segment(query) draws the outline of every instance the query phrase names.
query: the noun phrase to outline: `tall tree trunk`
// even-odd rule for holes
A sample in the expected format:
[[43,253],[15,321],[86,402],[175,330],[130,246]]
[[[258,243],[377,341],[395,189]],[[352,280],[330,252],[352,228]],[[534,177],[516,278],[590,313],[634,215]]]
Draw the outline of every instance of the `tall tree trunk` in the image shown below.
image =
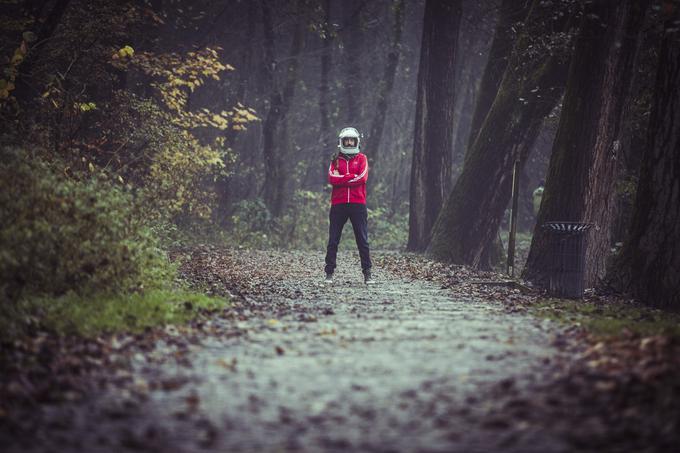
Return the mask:
[[453,132],[455,56],[462,9],[460,0],[427,0],[425,8],[418,79],[416,115],[411,173],[409,223],[409,236],[407,248],[414,251],[423,251],[429,242],[432,227],[438,214],[447,189],[450,184],[453,137]]
[[[238,83],[235,96],[236,102],[247,104],[246,100],[250,92],[250,75],[252,70],[253,50],[253,41],[251,40],[246,44],[244,44],[239,54],[236,67],[238,74]],[[228,213],[235,198],[231,188],[232,180],[232,176],[220,175],[216,181],[215,186],[217,209],[213,210],[214,221],[218,224],[226,226],[230,220]],[[245,30],[246,36],[255,36],[258,19],[258,12],[257,3],[250,1],[247,5],[247,26]],[[238,137],[238,132],[231,129],[224,131],[225,143],[226,146],[233,149]],[[225,82],[223,86],[223,96],[228,105],[233,105],[233,101],[229,99],[227,94],[228,86]],[[244,164],[240,155],[236,167]],[[250,157],[256,153],[248,153],[247,156]]]
[[530,251],[523,276],[540,284],[546,280],[546,270],[551,259],[547,233],[541,226],[548,221],[593,222],[596,226],[590,234],[590,242],[586,256],[586,286],[592,286],[605,273],[605,263],[610,247],[610,227],[614,202],[614,186],[618,161],[620,126],[630,87],[641,28],[645,14],[646,1],[626,0],[605,0],[589,4],[582,19],[581,28],[575,49],[575,56],[569,70],[569,79],[557,134],[553,148],[541,209],[538,214]]
[[[452,169],[455,173],[456,168],[460,169],[462,167],[465,150],[465,146],[470,129],[475,98],[477,94],[477,87],[478,73],[474,73],[471,67],[466,73],[465,80],[459,85],[460,89],[457,90],[457,97],[460,101],[455,114],[454,146],[453,165]],[[463,98],[461,102],[459,98]]]
[[625,243],[618,263],[621,267],[619,276],[619,285],[636,297],[652,305],[677,309],[680,305],[680,293],[677,288],[680,277],[680,112],[680,35],[677,27],[680,20],[680,5],[676,2],[664,26],[664,37],[660,51],[653,107],[648,130],[647,143],[643,158],[629,238]]
[[483,257],[487,256],[486,250],[495,240],[502,217],[510,199],[513,165],[517,158],[526,161],[544,118],[554,107],[561,96],[566,81],[565,72],[568,62],[568,43],[562,42],[562,49],[552,43],[555,33],[559,38],[570,26],[570,7],[562,3],[556,6],[534,0],[523,31],[515,46],[495,99],[482,125],[477,138],[467,154],[462,172],[449,196],[433,230],[433,236],[428,251],[431,256],[445,261],[476,266],[484,266]]
[[480,84],[470,128],[467,145],[468,153],[474,143],[483,122],[498,92],[499,87],[509,61],[517,34],[518,22],[524,21],[531,5],[531,0],[502,0],[500,7],[499,16],[488,58]]
[[368,137],[370,141],[370,159],[373,166],[378,160],[380,147],[387,111],[389,98],[393,88],[399,60],[401,44],[404,15],[404,0],[395,0],[393,5],[394,15],[394,20],[393,37],[390,51],[387,56],[387,61],[384,70],[383,76],[379,83],[376,108]]
[[267,85],[271,87],[271,93],[269,99],[269,108],[263,124],[263,151],[265,174],[263,197],[266,204],[273,216],[277,217],[282,214],[285,200],[285,189],[290,172],[285,167],[287,150],[285,141],[287,141],[286,118],[294,94],[299,63],[298,57],[302,49],[303,41],[303,22],[299,21],[294,30],[283,87],[279,88],[276,75],[275,40],[270,7],[266,0],[262,5],[262,20],[264,36],[265,69],[264,75]]
[[460,38],[458,42],[458,58],[455,87],[456,97],[454,112],[454,139],[452,163],[453,182],[460,172],[462,164],[473,112],[475,100],[491,46],[489,36],[496,27],[491,23],[498,22],[497,14],[491,13],[490,6],[495,5],[496,1],[491,2],[485,1],[478,2],[464,1],[461,22]]
[[363,29],[361,21],[361,11],[364,5],[355,0],[342,2],[350,4],[344,6],[345,10],[344,25],[346,27],[344,31],[344,59],[342,66],[345,70],[345,81],[344,86],[345,90],[344,99],[346,103],[344,118],[347,123],[346,126],[350,126],[359,127],[363,117],[361,113],[362,83],[361,60],[363,44]]
[[[329,77],[332,65],[332,49],[334,38],[333,31],[331,25],[331,0],[324,0],[324,32],[321,59],[321,66],[319,96],[320,132],[322,142],[323,156],[330,154],[330,150],[334,148],[332,138],[334,135],[331,130],[331,124],[329,106],[329,100],[330,88]],[[321,159],[321,168],[319,173],[320,183],[326,184],[326,174],[328,170],[328,164],[327,159]]]

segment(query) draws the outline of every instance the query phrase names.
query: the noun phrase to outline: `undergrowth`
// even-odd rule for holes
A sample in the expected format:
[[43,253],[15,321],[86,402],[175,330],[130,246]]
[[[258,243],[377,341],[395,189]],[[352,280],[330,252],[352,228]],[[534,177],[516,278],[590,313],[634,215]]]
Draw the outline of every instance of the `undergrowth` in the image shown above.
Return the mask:
[[[244,200],[238,203],[229,220],[229,225],[217,241],[248,248],[264,249],[273,248],[292,250],[325,250],[328,238],[329,213],[330,207],[329,194],[324,192],[296,191],[293,198],[294,207],[278,218],[273,217],[262,200]],[[368,219],[369,241],[372,249],[383,249],[398,250],[403,248],[407,241],[408,219],[406,215],[395,214],[391,215],[386,207],[368,205]],[[343,231],[340,249],[348,250],[356,249],[352,226],[348,219]]]
[[102,174],[88,176],[67,174],[64,162],[49,162],[22,150],[0,148],[0,247],[0,303],[4,304],[35,296],[60,296],[69,292],[83,294],[140,292],[145,289],[160,288],[172,281],[176,272],[159,245],[159,240],[146,221],[144,208],[138,204],[131,191]]
[[680,338],[680,314],[666,312],[645,306],[639,303],[619,301],[576,301],[561,299],[543,299],[532,308],[538,315],[561,322],[580,325],[592,333],[599,336],[613,336],[621,334],[627,331],[641,336],[666,335]]
[[203,294],[181,290],[158,289],[132,294],[104,294],[85,296],[72,292],[59,297],[35,297],[22,300],[15,304],[0,306],[0,339],[11,340],[18,337],[36,327],[61,335],[76,335],[84,337],[91,337],[106,333],[137,333],[151,327],[184,323],[204,313],[225,308],[230,304],[227,299],[207,296]]

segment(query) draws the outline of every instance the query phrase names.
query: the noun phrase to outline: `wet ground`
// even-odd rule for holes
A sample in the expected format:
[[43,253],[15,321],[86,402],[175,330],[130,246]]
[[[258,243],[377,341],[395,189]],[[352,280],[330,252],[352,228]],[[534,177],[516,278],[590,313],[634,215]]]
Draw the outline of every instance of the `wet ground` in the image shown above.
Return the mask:
[[[129,337],[119,346],[122,366],[96,376],[97,384],[76,402],[42,405],[39,421],[29,426],[31,434],[7,440],[2,451],[148,451],[171,452],[216,451],[355,451],[558,452],[579,450],[579,438],[588,432],[575,433],[574,425],[554,418],[546,424],[544,411],[536,408],[560,405],[545,384],[552,379],[565,348],[559,344],[563,327],[521,312],[511,313],[500,303],[459,295],[436,283],[400,277],[379,266],[374,269],[376,285],[364,286],[356,254],[341,253],[333,285],[325,285],[322,280],[323,255],[299,252],[230,252],[228,257],[209,252],[192,257],[213,274],[193,273],[192,278],[216,291],[227,291],[235,295],[235,308],[193,328],[168,328],[152,345],[138,346]],[[241,283],[232,282],[238,273]]]

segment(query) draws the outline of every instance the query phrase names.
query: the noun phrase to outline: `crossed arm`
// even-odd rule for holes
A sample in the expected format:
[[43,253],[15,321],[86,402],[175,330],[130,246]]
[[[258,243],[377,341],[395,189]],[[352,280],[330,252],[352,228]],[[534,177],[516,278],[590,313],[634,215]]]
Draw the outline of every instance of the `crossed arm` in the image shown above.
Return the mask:
[[340,174],[332,161],[328,171],[328,181],[332,186],[349,187],[363,184],[367,181],[368,173],[368,165],[366,159],[363,157],[360,168],[359,174]]

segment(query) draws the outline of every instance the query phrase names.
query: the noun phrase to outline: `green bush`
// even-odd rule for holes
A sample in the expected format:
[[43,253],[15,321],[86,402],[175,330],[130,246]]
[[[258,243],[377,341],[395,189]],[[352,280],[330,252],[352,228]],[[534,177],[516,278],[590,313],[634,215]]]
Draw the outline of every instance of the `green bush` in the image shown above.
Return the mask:
[[257,248],[266,248],[274,245],[274,237],[277,233],[278,227],[272,216],[264,203],[260,198],[253,200],[243,200],[237,203],[233,214],[230,220],[230,230],[227,236],[227,241],[234,244]]
[[292,206],[282,218],[278,241],[282,248],[290,249],[325,250],[328,233],[328,217],[330,206],[329,193],[298,190],[293,194]]
[[372,249],[391,250],[400,250],[404,248],[408,239],[408,215],[396,215],[390,216],[388,208],[380,207],[368,210],[369,239]]
[[69,177],[58,164],[50,164],[19,150],[1,149],[0,154],[0,290],[0,296],[12,300],[29,295],[57,296],[72,291],[82,294],[97,292],[124,292],[162,284],[171,278],[173,271],[165,255],[159,247],[156,238],[145,223],[143,214],[138,211],[129,192],[99,177],[82,181]]
[[[292,207],[280,218],[273,218],[262,200],[244,200],[238,203],[231,219],[231,227],[227,235],[229,242],[247,247],[263,248],[276,247],[284,249],[325,250],[328,237],[328,217],[330,206],[329,193],[298,190],[293,194]],[[387,209],[382,207],[368,208],[369,240],[372,249],[402,249],[406,243],[408,231],[407,217],[399,215],[389,216]],[[349,220],[345,226],[339,248],[343,250],[356,250],[351,224]]]

